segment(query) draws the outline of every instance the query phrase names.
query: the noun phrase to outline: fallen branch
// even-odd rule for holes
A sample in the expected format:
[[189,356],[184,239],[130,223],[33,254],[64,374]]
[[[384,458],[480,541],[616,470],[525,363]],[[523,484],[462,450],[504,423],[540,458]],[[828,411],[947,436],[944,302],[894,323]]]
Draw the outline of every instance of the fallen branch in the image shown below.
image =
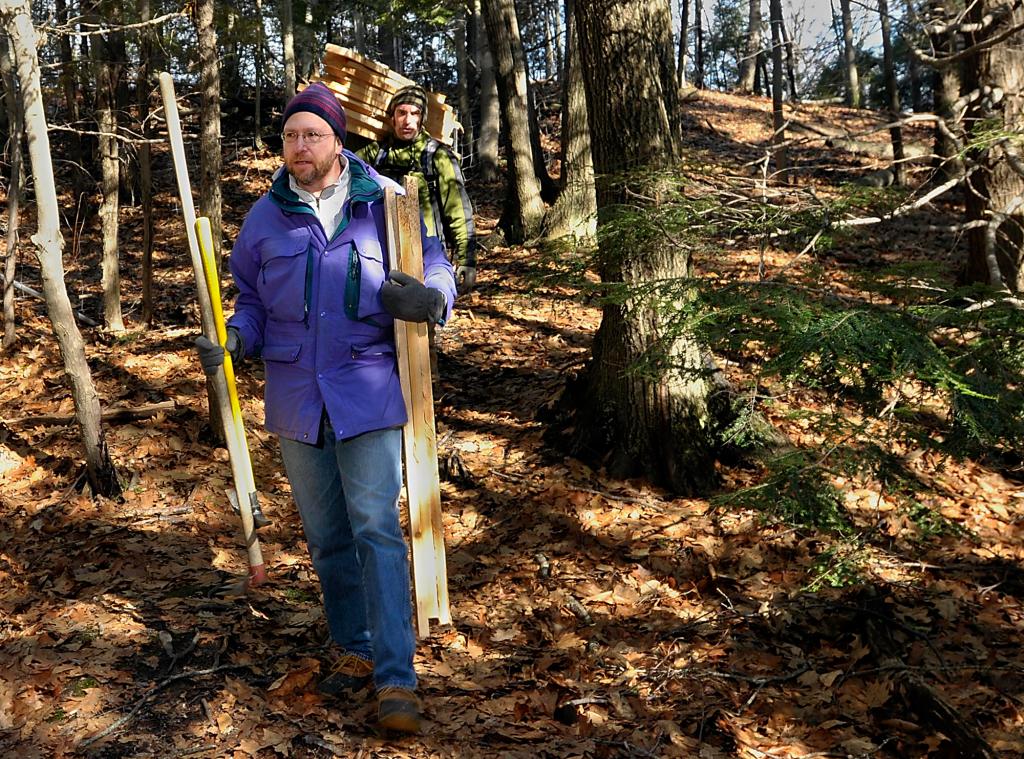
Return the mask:
[[[177,407],[175,400],[170,400],[133,408],[125,407],[114,407],[103,410],[101,414],[102,421],[112,423],[119,423],[152,417],[161,412],[173,411]],[[10,427],[26,424],[37,425],[66,425],[74,423],[77,418],[73,415],[29,415],[0,420],[0,424]]]
[[[43,294],[36,290],[16,280],[13,283],[14,288],[23,293],[41,300],[45,300]],[[83,323],[89,326],[96,327],[100,326],[96,321],[85,315],[81,312],[77,310],[73,312],[76,318]],[[6,282],[4,275],[0,272],[0,286],[4,286]]]

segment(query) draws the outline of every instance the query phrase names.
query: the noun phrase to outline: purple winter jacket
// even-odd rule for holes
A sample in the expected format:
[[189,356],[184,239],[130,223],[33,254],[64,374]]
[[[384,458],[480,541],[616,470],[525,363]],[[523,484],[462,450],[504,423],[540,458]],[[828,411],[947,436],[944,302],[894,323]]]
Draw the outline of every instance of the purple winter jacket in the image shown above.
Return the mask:
[[[388,273],[382,186],[397,186],[345,149],[351,170],[350,192],[338,229],[328,237],[315,212],[290,189],[286,171],[279,171],[268,194],[259,199],[248,214],[230,255],[230,269],[240,293],[228,324],[238,330],[247,355],[261,356],[266,366],[265,429],[288,439],[316,443],[323,408],[339,439],[403,424],[407,419],[396,366],[393,319],[384,307],[379,293]],[[441,290],[447,298],[449,319],[456,294],[454,273],[437,239],[426,235],[422,226],[425,285]]]

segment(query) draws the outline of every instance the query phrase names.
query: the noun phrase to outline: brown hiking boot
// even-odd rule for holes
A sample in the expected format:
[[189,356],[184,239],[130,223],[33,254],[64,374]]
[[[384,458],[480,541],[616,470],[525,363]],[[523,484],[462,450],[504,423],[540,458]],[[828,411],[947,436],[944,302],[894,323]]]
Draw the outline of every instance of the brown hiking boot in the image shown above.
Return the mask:
[[333,664],[330,672],[324,679],[319,682],[317,687],[320,692],[331,696],[350,695],[366,687],[370,682],[373,672],[373,664],[357,655],[344,651]]
[[378,691],[378,725],[384,729],[402,733],[417,734],[421,732],[422,726],[422,718],[420,712],[420,701],[413,691],[405,688],[397,687],[386,687]]

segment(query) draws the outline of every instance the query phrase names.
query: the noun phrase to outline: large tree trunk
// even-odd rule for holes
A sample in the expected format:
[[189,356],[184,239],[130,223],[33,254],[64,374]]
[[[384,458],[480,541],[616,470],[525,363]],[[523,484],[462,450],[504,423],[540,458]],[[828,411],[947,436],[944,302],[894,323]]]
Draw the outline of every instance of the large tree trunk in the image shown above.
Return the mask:
[[211,226],[217,270],[220,271],[222,240],[222,199],[221,176],[222,166],[220,108],[220,73],[216,33],[214,25],[214,0],[199,0],[196,5],[199,54],[201,99],[200,132],[200,215],[208,218]]
[[544,235],[549,238],[571,237],[585,243],[591,243],[596,236],[597,206],[594,173],[585,90],[581,68],[575,11],[576,0],[565,0],[566,40],[566,63],[564,75],[562,133],[562,192],[544,219]]
[[906,182],[906,171],[904,159],[904,152],[901,126],[897,123],[900,119],[901,109],[893,55],[888,4],[887,0],[878,0],[878,5],[881,24],[881,33],[883,48],[883,65],[890,122],[895,125],[890,128],[890,133],[893,149],[893,162],[892,167],[895,186],[904,186]]
[[507,129],[506,145],[508,149],[509,188],[502,226],[509,241],[520,242],[540,235],[545,210],[541,195],[541,185],[533,158],[526,68],[513,0],[483,0],[482,7],[497,71],[497,83],[501,109]]
[[[576,416],[570,449],[574,454],[606,465],[615,476],[645,475],[658,484],[683,493],[702,492],[715,481],[712,393],[703,349],[688,334],[669,339],[662,313],[642,295],[606,305],[594,344],[593,357],[575,389]],[[660,169],[670,166],[678,154],[678,102],[668,0],[594,0],[577,18],[596,173],[611,177],[627,171],[631,183],[646,175],[646,184],[630,198],[631,205],[644,196],[658,204]],[[626,248],[603,240],[600,250],[601,279],[634,287],[652,282],[689,276],[690,264],[688,253],[658,236]],[[659,376],[633,370],[658,344],[668,357]],[[598,197],[602,205],[611,206],[625,202],[626,194],[610,182]]]
[[[976,148],[974,157],[982,169],[971,174],[966,197],[968,219],[987,221],[988,228],[972,229],[966,275],[970,281],[979,281],[1017,293],[1024,291],[1024,179],[1014,165],[1022,166],[1021,152],[1012,140],[1005,140],[984,150]],[[1019,52],[1024,45],[1024,33],[1018,31],[1003,40],[979,50],[965,64],[965,91],[977,90],[993,94],[973,100],[964,119],[969,137],[978,131],[989,137],[998,129],[1010,135],[1024,128],[1024,101],[1019,94],[1024,88],[1024,61]],[[1024,9],[1015,4],[1009,13],[1010,0],[986,0],[969,6],[968,21],[980,24],[988,14],[1002,19],[997,23],[988,23],[980,33],[968,37],[967,45],[977,44],[1024,22]],[[995,93],[1006,94],[998,100]]]
[[[103,308],[104,322],[107,329],[116,333],[125,331],[120,300],[119,237],[119,209],[120,187],[117,93],[120,68],[110,43],[110,35],[97,37],[93,42],[92,52],[94,60],[96,83],[96,115],[101,173],[101,200],[100,213],[103,243],[102,268]],[[119,7],[111,6],[115,20],[119,15]]]
[[102,433],[100,405],[64,281],[62,262],[63,243],[59,228],[59,212],[36,54],[37,38],[32,24],[28,0],[0,0],[0,13],[5,23],[15,54],[25,110],[25,122],[36,195],[38,232],[32,237],[39,263],[48,314],[55,333],[71,388],[75,410],[82,434],[88,479],[95,493],[110,496],[120,494],[120,485]]
[[740,92],[749,93],[754,90],[756,76],[757,56],[761,48],[762,17],[761,12],[761,0],[749,0],[748,21],[748,30],[743,58],[741,62],[737,88]]
[[10,181],[7,191],[7,231],[2,283],[3,321],[3,335],[0,347],[8,349],[16,340],[15,302],[15,286],[19,233],[19,204],[22,191],[21,185],[23,156],[22,151],[23,123],[19,91],[13,70],[13,52],[8,45],[8,40],[5,35],[0,43],[0,67],[5,93],[4,97],[10,132]]
[[844,67],[846,78],[846,101],[849,106],[855,108],[860,108],[860,90],[858,72],[856,62],[856,50],[854,40],[854,32],[850,4],[850,0],[840,0],[843,41]]
[[500,175],[498,166],[499,136],[501,131],[500,108],[493,55],[486,27],[482,17],[481,0],[474,0],[473,6],[477,33],[476,47],[478,52],[478,65],[480,84],[479,99],[480,118],[478,128],[477,164],[481,181],[488,183],[497,181]]

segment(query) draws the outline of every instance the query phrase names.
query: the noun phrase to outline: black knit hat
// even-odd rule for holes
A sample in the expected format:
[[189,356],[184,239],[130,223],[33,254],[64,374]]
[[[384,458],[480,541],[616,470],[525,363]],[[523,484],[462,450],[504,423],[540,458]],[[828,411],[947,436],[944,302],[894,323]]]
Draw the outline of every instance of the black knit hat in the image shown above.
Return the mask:
[[344,142],[347,134],[347,121],[345,112],[339,100],[329,88],[318,81],[310,85],[293,97],[287,105],[282,117],[282,127],[295,112],[307,111],[321,117],[329,124],[336,135]]
[[420,108],[422,115],[422,119],[425,120],[427,115],[428,107],[427,95],[424,89],[418,85],[410,85],[399,89],[391,99],[387,107],[386,115],[391,116],[397,107],[404,104],[413,105]]

